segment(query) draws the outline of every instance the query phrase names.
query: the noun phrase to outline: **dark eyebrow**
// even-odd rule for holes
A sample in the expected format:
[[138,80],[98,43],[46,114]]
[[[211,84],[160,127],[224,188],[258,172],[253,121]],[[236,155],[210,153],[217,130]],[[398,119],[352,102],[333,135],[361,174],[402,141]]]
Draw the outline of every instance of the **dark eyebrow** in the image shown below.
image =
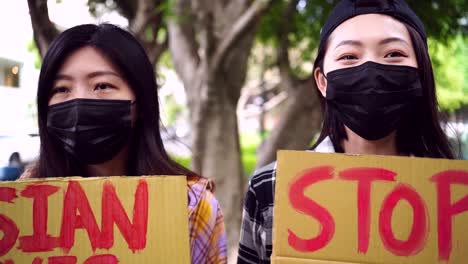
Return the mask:
[[359,47],[363,46],[362,42],[354,40],[345,40],[343,41],[342,41],[338,44],[336,45],[334,49],[336,49],[341,46],[346,45],[359,46]]
[[[395,37],[391,37],[382,40],[377,44],[382,45],[383,45],[394,42],[399,42],[404,44],[408,46],[409,48],[410,44],[407,41],[401,38]],[[336,49],[341,46],[346,45],[361,46],[363,45],[362,42],[354,40],[345,40],[336,45],[334,49]]]
[[63,74],[57,74],[57,75],[54,80],[56,81],[59,80],[73,80],[73,78],[71,76]]
[[408,46],[410,46],[410,44],[408,42],[401,38],[395,37],[392,37],[384,39],[379,42],[379,45],[383,45],[393,42],[399,42],[404,44]]
[[[94,78],[99,76],[108,75],[112,75],[122,79],[122,78],[119,74],[112,71],[96,71],[94,72],[88,73],[86,77],[89,78]],[[57,74],[55,81],[60,80],[73,80],[73,77],[70,76],[65,74]]]
[[92,72],[87,75],[87,78],[92,78],[105,75],[112,75],[118,77],[122,79],[122,78],[118,73],[111,71],[94,71],[96,72]]

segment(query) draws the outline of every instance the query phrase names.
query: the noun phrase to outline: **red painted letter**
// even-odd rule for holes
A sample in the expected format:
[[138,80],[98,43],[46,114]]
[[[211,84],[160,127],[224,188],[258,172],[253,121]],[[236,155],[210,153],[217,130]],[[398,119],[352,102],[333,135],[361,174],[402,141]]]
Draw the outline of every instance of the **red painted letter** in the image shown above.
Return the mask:
[[102,254],[104,255],[99,255],[93,256],[87,259],[83,264],[118,264],[119,262],[117,258],[113,255],[107,254]]
[[309,169],[291,184],[289,191],[289,199],[292,206],[294,208],[298,211],[311,216],[320,222],[321,228],[319,235],[317,237],[310,239],[305,239],[299,238],[292,230],[288,229],[289,236],[288,237],[288,242],[290,246],[299,251],[306,252],[314,251],[325,247],[333,237],[335,229],[335,223],[333,218],[329,212],[324,208],[306,196],[304,194],[304,190],[311,185],[317,182],[329,179],[332,179],[333,168],[328,166]]
[[0,187],[0,201],[2,202],[13,203],[13,200],[18,197],[17,196],[16,193],[16,189],[8,187]]
[[[14,245],[18,236],[19,231],[14,221],[8,217],[0,213],[0,232],[4,234],[0,242],[0,256],[2,256],[9,252],[9,251]],[[13,188],[4,187],[0,187],[0,202],[4,202],[11,203],[16,197],[16,190]]]
[[[428,234],[427,211],[424,202],[418,193],[413,189],[407,185],[403,184],[399,184],[385,199],[380,212],[379,227],[381,238],[385,247],[394,254],[400,256],[409,256],[414,255],[423,249]],[[413,222],[410,234],[406,241],[396,239],[393,233],[391,224],[392,220],[392,214],[395,207],[401,199],[405,199],[411,206],[413,210]]]
[[133,225],[130,221],[120,201],[117,196],[114,186],[109,182],[105,182],[104,185],[102,200],[102,242],[106,245],[103,245],[104,248],[108,248],[112,247],[114,239],[114,235],[113,231],[115,223],[121,232],[129,247],[132,251],[144,249],[146,245],[146,240],[148,217],[148,187],[146,181],[140,180],[136,189],[133,216]]
[[449,260],[452,246],[452,217],[463,212],[468,211],[468,194],[458,201],[451,204],[451,191],[450,184],[457,184],[468,185],[468,171],[454,170],[444,171],[433,176],[432,179],[437,185],[438,201],[438,235],[439,257],[442,260]]
[[[98,226],[94,215],[92,211],[88,200],[80,184],[75,181],[70,181],[64,198],[64,206],[60,237],[61,243],[61,247],[67,251],[70,250],[74,243],[75,229],[81,228],[85,228],[89,237],[93,251],[98,247],[100,234]],[[78,210],[80,214],[76,214]]]
[[342,171],[339,175],[341,179],[358,181],[357,203],[358,205],[358,253],[366,253],[369,245],[370,231],[370,216],[371,212],[370,208],[371,192],[371,185],[373,181],[394,181],[396,173],[395,172],[380,168],[353,168]]
[[41,258],[37,257],[36,256],[33,260],[32,264],[42,264],[42,260],[43,261]]
[[77,262],[77,257],[75,256],[56,256],[52,257],[49,257],[48,260],[48,264],[76,264]]
[[59,187],[48,185],[29,185],[20,194],[25,197],[33,198],[33,236],[23,236],[19,238],[19,248],[25,252],[39,252],[50,251],[58,246],[58,239],[47,234],[48,204],[48,197],[58,191]]

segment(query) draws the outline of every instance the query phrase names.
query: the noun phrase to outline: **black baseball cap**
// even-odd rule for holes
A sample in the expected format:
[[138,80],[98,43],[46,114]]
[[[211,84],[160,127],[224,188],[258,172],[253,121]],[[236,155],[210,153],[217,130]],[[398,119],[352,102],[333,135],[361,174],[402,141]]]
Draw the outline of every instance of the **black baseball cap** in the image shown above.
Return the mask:
[[420,35],[427,47],[427,38],[423,23],[419,18],[407,4],[404,0],[341,0],[334,8],[329,15],[324,25],[321,30],[320,37],[320,46],[324,46],[323,45],[335,28],[345,21],[356,16],[366,14],[383,14],[388,15],[413,27]]

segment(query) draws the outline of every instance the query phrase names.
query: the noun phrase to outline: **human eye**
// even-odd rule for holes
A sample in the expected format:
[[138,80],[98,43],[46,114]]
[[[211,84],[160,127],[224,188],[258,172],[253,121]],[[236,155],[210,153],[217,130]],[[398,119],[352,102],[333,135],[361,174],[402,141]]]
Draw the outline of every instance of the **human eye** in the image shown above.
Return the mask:
[[404,57],[408,57],[404,52],[398,51],[392,51],[388,53],[385,56],[385,58],[393,58]]
[[358,56],[356,56],[352,54],[347,54],[339,56],[337,60],[340,61],[350,61],[359,59],[356,57]]
[[95,84],[94,90],[105,90],[115,88],[115,86],[109,83],[102,82]]
[[60,94],[69,93],[70,91],[70,89],[68,87],[64,86],[58,86],[54,87],[51,91],[51,95]]

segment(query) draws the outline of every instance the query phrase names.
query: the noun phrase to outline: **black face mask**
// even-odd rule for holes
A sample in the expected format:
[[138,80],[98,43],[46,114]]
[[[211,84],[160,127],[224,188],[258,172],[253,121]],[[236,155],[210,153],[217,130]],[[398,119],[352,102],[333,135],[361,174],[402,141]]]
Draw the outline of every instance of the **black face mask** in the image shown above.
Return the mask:
[[412,110],[416,103],[422,96],[422,88],[417,68],[407,66],[385,65],[369,61],[359,66],[336,70],[328,73],[327,78],[327,90],[326,95],[327,105],[334,113],[344,125],[363,138],[369,140],[378,140],[388,135],[397,129],[403,118]]
[[49,134],[58,140],[67,152],[74,156],[81,162],[85,164],[99,164],[110,160],[120,152],[129,140],[132,128],[131,125],[131,101],[127,100],[108,100],[86,99],[75,99],[50,106],[47,118],[47,127]]

